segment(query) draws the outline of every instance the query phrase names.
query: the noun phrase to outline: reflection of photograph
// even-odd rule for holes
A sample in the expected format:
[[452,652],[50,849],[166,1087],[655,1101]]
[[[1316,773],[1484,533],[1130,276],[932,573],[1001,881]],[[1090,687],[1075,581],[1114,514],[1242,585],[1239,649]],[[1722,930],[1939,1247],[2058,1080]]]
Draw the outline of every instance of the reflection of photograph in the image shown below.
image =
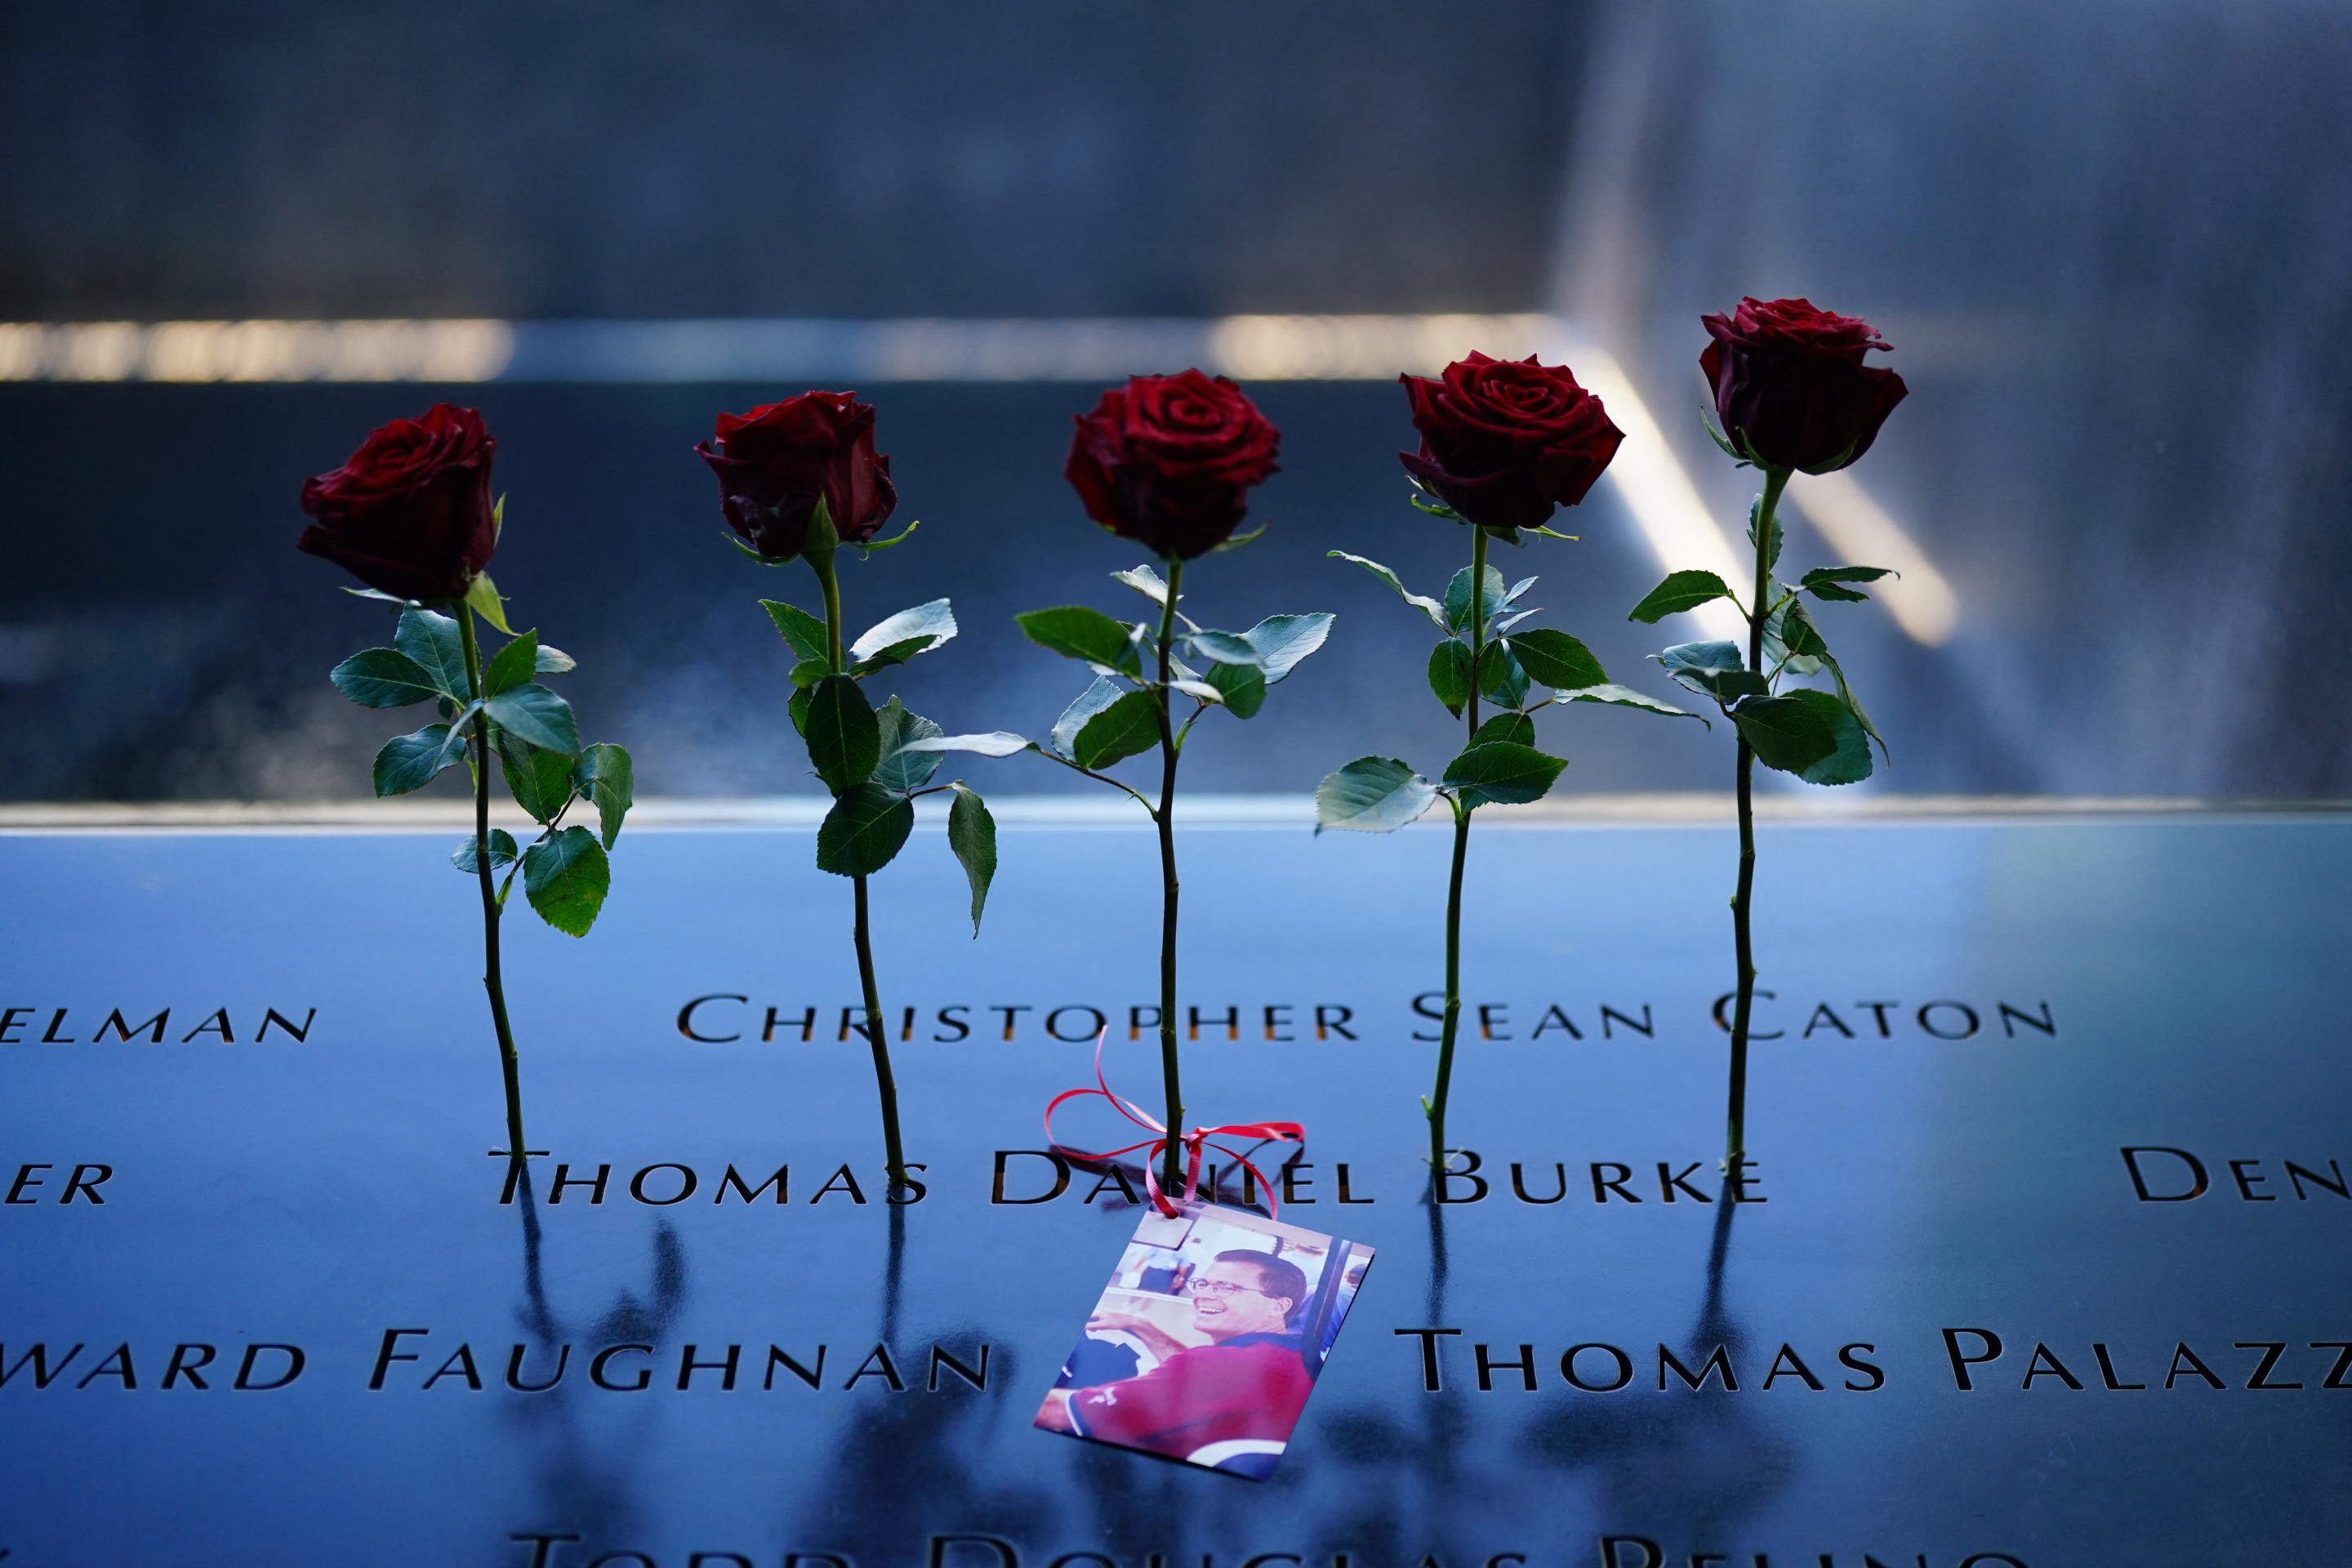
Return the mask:
[[1282,1454],[1372,1258],[1372,1248],[1225,1207],[1194,1203],[1175,1221],[1147,1211],[1034,1423],[1039,1426],[1263,1480]]

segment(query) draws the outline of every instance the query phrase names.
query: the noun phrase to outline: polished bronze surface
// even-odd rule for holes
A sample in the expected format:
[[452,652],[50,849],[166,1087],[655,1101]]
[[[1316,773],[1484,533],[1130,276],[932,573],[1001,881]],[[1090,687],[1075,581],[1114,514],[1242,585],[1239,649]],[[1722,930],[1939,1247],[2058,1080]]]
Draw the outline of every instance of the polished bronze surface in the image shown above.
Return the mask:
[[920,1199],[887,1204],[863,1044],[845,1038],[846,895],[794,830],[633,832],[614,853],[621,898],[587,941],[524,929],[509,963],[535,1158],[528,1185],[504,1180],[497,1071],[469,955],[464,883],[428,836],[135,833],[0,837],[15,917],[0,990],[0,1545],[15,1563],[685,1564],[981,1568],[1484,1564],[2110,1568],[2331,1562],[2352,1530],[2345,947],[2328,897],[2352,879],[2352,829],[2326,820],[2184,818],[1768,828],[1759,919],[1764,1001],[1749,1103],[1754,1168],[1735,1190],[1717,1170],[1725,1037],[1709,1015],[1726,988],[1722,827],[1507,828],[1480,845],[1453,1137],[1473,1152],[1433,1205],[1419,1162],[1444,836],[1359,842],[1259,825],[1190,830],[1186,1088],[1202,1121],[1301,1121],[1308,1142],[1276,1191],[1284,1220],[1358,1238],[1381,1253],[1279,1471],[1263,1485],[1033,1431],[1028,1420],[1137,1217],[1118,1173],[1042,1152],[1045,1100],[1086,1081],[1097,1026],[1114,1088],[1151,1068],[1151,839],[1140,828],[1009,826],[988,930],[975,943],[946,847],[919,838],[877,909],[877,942],[904,973],[890,1020]]

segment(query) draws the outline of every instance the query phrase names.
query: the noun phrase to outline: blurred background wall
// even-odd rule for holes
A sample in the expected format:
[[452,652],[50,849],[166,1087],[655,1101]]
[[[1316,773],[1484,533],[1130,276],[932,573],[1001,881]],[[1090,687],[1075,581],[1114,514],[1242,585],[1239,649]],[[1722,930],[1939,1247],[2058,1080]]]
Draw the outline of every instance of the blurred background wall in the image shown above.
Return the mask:
[[[593,737],[627,741],[649,792],[814,792],[782,711],[786,656],[753,599],[813,596],[804,571],[764,572],[729,551],[694,443],[713,417],[817,384],[855,384],[876,404],[917,540],[849,572],[853,616],[952,593],[965,636],[904,672],[907,700],[952,727],[1043,731],[1082,680],[1017,637],[1013,611],[1078,599],[1125,611],[1107,576],[1134,552],[1086,523],[1058,476],[1069,420],[1113,374],[1202,363],[1239,374],[1286,433],[1284,472],[1259,493],[1267,539],[1201,572],[1195,613],[1226,626],[1286,608],[1339,610],[1334,638],[1246,729],[1206,728],[1187,768],[1204,787],[1296,791],[1365,751],[1441,763],[1452,731],[1419,685],[1427,629],[1328,548],[1377,556],[1432,588],[1465,551],[1459,531],[1412,511],[1393,454],[1411,433],[1381,354],[1269,355],[1266,317],[1509,315],[1503,325],[1424,323],[1416,351],[1543,347],[1646,418],[1644,458],[1507,569],[1626,681],[1665,692],[1641,655],[1703,629],[1623,621],[1689,528],[1736,529],[1748,487],[1699,431],[1698,314],[1753,295],[1801,294],[1879,325],[1913,391],[1851,483],[1798,480],[1790,563],[1821,563],[1889,539],[1918,563],[1899,605],[1828,608],[1822,618],[1896,752],[1869,790],[2306,796],[2352,789],[2352,700],[2332,673],[2352,571],[2352,429],[2332,361],[2352,323],[2352,10],[2290,0],[1864,5],[1855,0],[1103,6],[1018,0],[1000,5],[151,4],[64,9],[8,2],[1,12],[0,342],[0,729],[11,738],[5,798],[307,797],[360,793],[384,721],[336,698],[323,670],[383,629],[328,566],[292,552],[300,478],[335,465],[371,426],[445,396],[485,410],[510,502],[497,572],[518,616],[583,660],[567,685]],[[152,322],[471,318],[515,324],[465,380],[319,380],[316,367],[160,379]],[[1547,726],[1585,790],[1717,788],[1728,746],[1693,725],[1581,707]],[[969,354],[973,321],[1134,324],[1088,353]],[[996,790],[1056,789],[1065,776],[1033,759],[993,765]],[[883,354],[845,322],[954,352]]]

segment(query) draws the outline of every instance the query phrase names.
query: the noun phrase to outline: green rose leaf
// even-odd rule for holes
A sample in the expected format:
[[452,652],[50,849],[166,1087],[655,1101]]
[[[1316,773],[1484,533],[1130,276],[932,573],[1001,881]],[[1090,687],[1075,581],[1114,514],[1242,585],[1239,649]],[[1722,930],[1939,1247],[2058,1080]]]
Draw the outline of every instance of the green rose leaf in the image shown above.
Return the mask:
[[1602,684],[1587,688],[1558,691],[1554,700],[1563,702],[1591,702],[1627,707],[1668,716],[1692,717],[1711,729],[1711,723],[1702,715],[1680,709],[1651,698],[1636,689],[1615,684]]
[[562,828],[530,848],[523,855],[523,876],[528,901],[549,925],[573,937],[583,937],[592,927],[610,888],[610,869],[606,853],[594,834],[582,826]]
[[957,635],[958,627],[948,599],[943,597],[898,613],[878,623],[856,638],[848,650],[850,658],[860,665],[862,673],[900,662],[940,646]]
[[953,796],[949,814],[948,837],[950,847],[965,871],[971,894],[971,911],[975,939],[979,933],[985,901],[998,862],[995,824],[982,797],[959,781],[952,785]]
[[1268,686],[1282,680],[1298,662],[1320,647],[1328,637],[1334,616],[1327,612],[1304,615],[1283,615],[1267,617],[1244,634],[1234,634],[1206,630],[1193,634],[1191,645],[1205,658],[1218,664],[1252,666],[1261,670]]
[[472,698],[457,622],[449,616],[421,608],[404,611],[398,619],[394,638],[394,647],[425,671],[436,691],[462,704]]
[[1261,710],[1265,699],[1267,679],[1262,669],[1250,665],[1213,663],[1206,674],[1206,682],[1220,693],[1227,710],[1238,718],[1247,720]]
[[1672,646],[1654,657],[1673,679],[1686,689],[1706,695],[1717,695],[1727,676],[1747,675],[1740,648],[1730,641],[1711,641]]
[[354,703],[373,709],[394,708],[430,700],[440,694],[432,674],[408,657],[394,648],[381,647],[362,650],[334,667],[329,677],[339,691]]
[[1836,684],[1838,699],[1851,710],[1853,717],[1872,741],[1876,742],[1883,755],[1887,753],[1885,743],[1864,709],[1852,690],[1838,662],[1824,650],[1820,655],[1821,661],[1830,671]]
[[541,824],[551,823],[569,803],[573,792],[573,759],[559,752],[532,747],[511,731],[499,730],[494,738],[503,776],[511,795],[526,813]]
[[574,758],[582,750],[571,705],[551,689],[532,682],[489,697],[482,707],[492,721],[534,745]]
[[571,656],[560,649],[542,644],[538,647],[535,666],[536,672],[545,674],[567,673],[576,668],[576,660]]
[[1392,571],[1381,563],[1343,551],[1329,551],[1327,557],[1343,559],[1361,566],[1399,594],[1406,603],[1423,611],[1440,631],[1449,630],[1443,606],[1435,599],[1407,591]]
[[1731,717],[1760,762],[1778,770],[1801,775],[1806,769],[1834,756],[1838,749],[1838,734],[1828,719],[1809,703],[1793,694],[1781,696],[1752,695],[1743,697],[1730,708]]
[[538,641],[534,631],[526,631],[510,641],[491,659],[485,675],[486,694],[494,696],[529,682],[537,669]]
[[924,637],[915,637],[882,647],[873,657],[857,660],[850,665],[849,673],[855,678],[861,679],[879,670],[900,665],[935,644]]
[[[515,839],[505,829],[494,829],[489,833],[490,862],[493,869],[509,865],[518,858],[520,853]],[[469,836],[459,842],[450,858],[457,868],[470,875],[478,870],[477,840]]]
[[465,744],[464,724],[476,710],[470,705],[459,711],[455,724],[435,724],[387,742],[374,759],[372,773],[374,793],[381,797],[410,793],[430,782],[443,769],[459,759]]
[[[504,601],[487,572],[477,574],[469,583],[464,598],[466,605],[495,628],[509,636],[513,635],[503,610]],[[502,512],[503,496],[499,502],[499,510]]]
[[763,599],[760,603],[799,660],[824,662],[828,656],[828,642],[824,625],[820,619],[787,603]]
[[1156,604],[1164,607],[1166,604],[1166,584],[1148,563],[1128,570],[1111,574],[1113,579],[1140,594]]
[[1524,804],[1542,798],[1568,763],[1562,759],[1551,757],[1524,745],[1507,742],[1488,742],[1471,745],[1450,763],[1442,781],[1467,806],[1486,804]]
[[809,692],[805,689],[796,689],[788,700],[788,714],[796,732],[805,738],[807,714],[809,703]]
[[1086,721],[1075,735],[1071,755],[1081,766],[1097,770],[1148,750],[1160,742],[1159,703],[1154,693],[1130,690]]
[[1528,676],[1515,656],[1510,644],[1500,642],[1487,645],[1480,653],[1480,690],[1491,700],[1500,706],[1516,709],[1524,705],[1529,690]]
[[1534,721],[1523,713],[1507,712],[1489,719],[1481,724],[1471,739],[1472,745],[1492,742],[1506,742],[1529,747],[1534,745],[1537,736]]
[[964,752],[992,757],[1009,756],[1028,749],[1030,742],[1024,737],[1012,732],[997,731],[949,735],[940,734],[903,742],[901,750],[913,752]]
[[879,729],[875,710],[853,678],[844,675],[826,676],[810,689],[803,731],[814,767],[824,783],[837,795],[871,779],[881,754]]
[[1531,680],[1555,688],[1580,689],[1606,683],[1606,674],[1597,659],[1578,638],[1558,630],[1538,629],[1520,633],[1507,639],[1507,646]]
[[[1465,567],[1458,571],[1449,584],[1444,598],[1444,620],[1448,628],[1458,632],[1469,630],[1472,605],[1471,568]],[[1507,604],[1507,593],[1503,576],[1497,569],[1490,565],[1485,569],[1484,619],[1490,620]]]
[[825,872],[852,877],[871,875],[887,866],[903,847],[916,819],[911,802],[873,783],[858,783],[842,792],[820,826],[817,842],[817,868]]
[[[1767,667],[1809,676],[1819,671],[1828,650],[1802,602],[1790,594],[1768,617],[1763,638],[1763,654]],[[1784,593],[1777,583],[1773,586],[1776,597]]]
[[1654,625],[1666,615],[1691,610],[1718,598],[1734,598],[1731,589],[1717,574],[1707,571],[1688,570],[1671,573],[1632,610],[1628,618]]
[[1315,792],[1318,834],[1327,828],[1377,832],[1395,831],[1418,819],[1439,795],[1435,786],[1400,760],[1366,755],[1325,776]]
[[1190,634],[1187,639],[1195,653],[1215,663],[1255,666],[1260,662],[1256,651],[1241,634],[1209,628],[1202,628]]
[[1869,777],[1874,768],[1869,740],[1855,714],[1832,693],[1809,689],[1796,689],[1786,694],[1819,715],[1829,727],[1836,742],[1833,753],[1801,770],[1798,775],[1807,783],[1826,785],[1840,785],[1857,783]]
[[1323,647],[1335,618],[1331,613],[1319,612],[1297,615],[1278,615],[1265,618],[1244,636],[1261,655],[1258,665],[1269,685],[1282,681],[1302,659]]
[[907,742],[941,735],[943,730],[935,722],[908,710],[895,694],[875,713],[880,759],[873,781],[896,793],[906,794],[926,785],[940,766],[940,758],[921,752],[900,754]]
[[1459,717],[1469,698],[1472,683],[1472,660],[1468,646],[1456,638],[1449,637],[1434,646],[1428,666],[1427,678],[1432,691],[1452,714]]
[[822,658],[801,660],[793,666],[787,677],[795,689],[805,690],[833,673],[828,664]]
[[1015,619],[1031,641],[1064,656],[1111,668],[1130,675],[1138,675],[1140,666],[1127,626],[1088,607],[1073,605],[1050,608],[1019,615]]
[[603,847],[609,850],[617,838],[626,815],[634,804],[634,765],[629,752],[615,743],[597,743],[584,749],[572,773],[572,783],[598,810]]
[[1065,710],[1049,731],[1049,743],[1055,753],[1066,758],[1072,756],[1077,733],[1087,722],[1116,702],[1124,692],[1124,689],[1111,679],[1097,677]]
[[1857,566],[1839,566],[1814,569],[1803,574],[1799,586],[1824,601],[1866,602],[1871,595],[1841,584],[1870,582],[1894,574],[1889,569]]

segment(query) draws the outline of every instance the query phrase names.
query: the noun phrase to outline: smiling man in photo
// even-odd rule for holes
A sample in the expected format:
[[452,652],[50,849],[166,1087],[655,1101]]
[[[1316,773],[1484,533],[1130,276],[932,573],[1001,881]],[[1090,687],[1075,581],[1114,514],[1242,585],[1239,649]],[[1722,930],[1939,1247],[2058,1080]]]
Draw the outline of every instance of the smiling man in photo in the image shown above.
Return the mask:
[[1291,1321],[1308,1296],[1306,1277],[1297,1266],[1270,1253],[1244,1249],[1221,1252],[1189,1282],[1195,1329],[1213,1342],[1190,1348],[1139,1315],[1098,1310],[1087,1324],[1088,1331],[1121,1331],[1135,1337],[1159,1363],[1142,1375],[1088,1387],[1049,1392],[1034,1423],[1041,1427],[1182,1458],[1209,1445],[1240,1439],[1287,1442],[1314,1383]]

